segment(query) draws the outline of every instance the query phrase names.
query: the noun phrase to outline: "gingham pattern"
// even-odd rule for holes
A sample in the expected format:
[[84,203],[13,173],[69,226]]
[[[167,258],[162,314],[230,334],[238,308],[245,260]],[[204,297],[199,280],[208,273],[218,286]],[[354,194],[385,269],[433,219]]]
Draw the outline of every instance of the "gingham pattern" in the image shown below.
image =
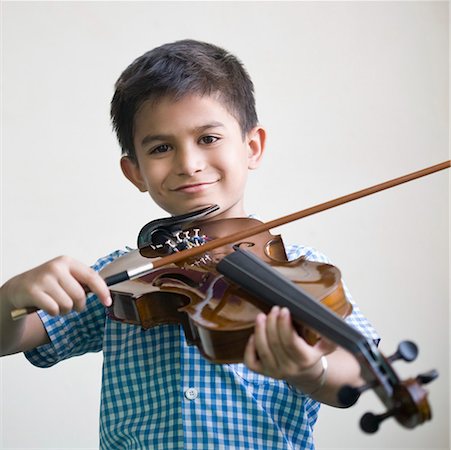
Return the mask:
[[[100,426],[100,448],[105,450],[118,449],[225,449],[314,449],[312,433],[320,404],[288,386],[285,382],[264,377],[250,371],[243,364],[213,365],[201,357],[196,347],[187,346],[182,330],[177,325],[166,325],[147,330],[106,319],[104,308],[93,295],[88,298],[88,307],[84,312],[53,318],[44,313],[39,313],[52,342],[26,353],[26,357],[36,366],[49,367],[64,359],[85,353],[103,350],[104,358]],[[354,311],[347,321],[368,337],[378,340],[378,336],[354,304]],[[291,245],[287,250],[290,259],[304,255],[311,260],[327,262],[325,257],[311,248]],[[98,270],[125,252],[117,251],[97,262],[94,268]]]

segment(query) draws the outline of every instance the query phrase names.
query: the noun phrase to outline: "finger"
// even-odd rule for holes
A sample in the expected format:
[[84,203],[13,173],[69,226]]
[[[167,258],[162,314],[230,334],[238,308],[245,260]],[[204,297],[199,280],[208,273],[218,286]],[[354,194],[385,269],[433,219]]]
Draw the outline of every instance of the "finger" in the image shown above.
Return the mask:
[[67,314],[74,309],[74,300],[69,294],[60,284],[56,284],[52,289],[46,289],[46,293],[55,300],[58,305],[59,309],[59,314],[62,315]]
[[260,361],[264,368],[272,368],[276,367],[276,362],[273,355],[268,343],[266,326],[267,318],[264,314],[261,313],[257,315],[255,329],[254,334],[255,338],[255,342],[256,352]]
[[[28,307],[43,310],[54,316],[59,314],[60,310],[58,302],[58,298],[61,287],[58,282],[58,278],[55,274],[55,263],[49,262],[30,270],[13,278],[4,286],[9,285],[9,301],[14,308],[21,308]],[[63,303],[68,302],[67,298]]]
[[263,372],[263,368],[257,354],[255,344],[255,336],[251,335],[245,349],[243,360],[244,364],[250,369],[256,372],[261,373]]
[[37,285],[32,288],[30,292],[31,296],[34,300],[33,303],[36,307],[45,311],[54,316],[62,314],[66,314],[72,310],[73,306],[73,302],[71,298],[61,286],[56,279],[46,280],[45,286],[41,286]]
[[69,273],[68,276],[61,279],[59,281],[61,287],[71,299],[73,304],[72,307],[75,311],[80,312],[85,308],[86,304],[86,294],[85,290],[81,284]]
[[41,291],[33,295],[34,300],[34,304],[37,309],[42,310],[46,312],[52,316],[56,316],[60,314],[60,308],[58,302],[50,295],[43,291]]
[[282,308],[279,318],[279,326],[278,328],[283,350],[287,359],[284,363],[289,368],[289,363],[296,365],[298,370],[304,370],[315,365],[319,358],[324,354],[323,350],[319,347],[309,345],[297,332],[293,327],[290,314],[288,308]]
[[277,329],[276,327],[278,344],[277,353],[277,360],[280,368],[286,376],[291,376],[298,373],[300,371],[308,364],[308,351],[306,342],[299,336],[293,326],[289,312],[287,308],[282,308],[277,317]]
[[297,332],[293,326],[290,313],[287,308],[282,308],[278,318],[278,328],[279,338],[282,344],[283,351],[288,354],[291,355],[295,354],[297,357],[301,357],[309,351],[310,347],[307,343]]
[[280,332],[279,328],[280,324],[280,312],[281,310],[279,306],[273,306],[270,312],[266,318],[266,335],[268,346],[271,351],[272,357],[276,365],[280,368],[280,364],[286,359],[286,353],[280,338]]
[[61,313],[66,313],[73,309],[80,311],[85,307],[86,301],[86,295],[84,286],[87,285],[87,289],[91,289],[96,292],[104,303],[108,303],[109,295],[109,291],[104,281],[94,270],[82,263],[68,256],[61,256],[49,261],[44,267],[44,271],[40,278],[48,281],[41,286],[48,286],[52,281],[56,280],[61,288],[65,293],[57,291],[55,285],[51,290],[47,290],[48,294],[56,299],[60,306]]
[[111,306],[112,301],[109,289],[104,280],[98,273],[91,268],[77,261],[75,261],[70,270],[72,275],[81,283],[86,286],[92,292],[97,295],[101,303],[105,306]]

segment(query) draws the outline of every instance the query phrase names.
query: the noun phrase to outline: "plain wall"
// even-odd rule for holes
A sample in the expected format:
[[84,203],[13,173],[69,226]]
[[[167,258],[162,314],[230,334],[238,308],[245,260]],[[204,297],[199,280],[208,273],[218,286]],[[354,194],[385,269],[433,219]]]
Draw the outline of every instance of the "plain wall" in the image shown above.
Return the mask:
[[[166,215],[122,177],[119,166],[120,151],[109,122],[109,104],[116,78],[133,59],[159,44],[184,38],[200,39],[221,45],[240,57],[254,79],[260,120],[270,133],[263,167],[251,175],[246,200],[247,210],[268,220],[449,159],[449,3],[443,2],[2,2],[2,281],[58,255],[67,254],[89,263],[117,248],[135,244],[137,232],[148,221]],[[421,351],[415,363],[394,363],[402,378],[437,368],[441,376],[428,387],[434,420],[409,431],[389,419],[375,436],[361,433],[357,422],[365,411],[383,412],[383,407],[373,392],[364,394],[356,406],[344,411],[323,406],[316,432],[317,449],[449,449],[449,172],[445,171],[275,230],[283,233],[286,242],[299,242],[319,248],[339,267],[356,301],[382,337],[381,350],[390,355],[402,339],[414,339]],[[93,354],[66,361],[50,369],[36,369],[20,354],[1,359],[1,449],[97,448],[98,444],[98,420],[102,354]]]

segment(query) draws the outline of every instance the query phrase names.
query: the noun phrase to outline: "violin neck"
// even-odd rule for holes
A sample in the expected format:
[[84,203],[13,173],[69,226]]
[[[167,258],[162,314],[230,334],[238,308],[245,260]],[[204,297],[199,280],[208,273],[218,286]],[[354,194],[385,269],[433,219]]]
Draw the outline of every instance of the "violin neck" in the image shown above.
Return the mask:
[[314,299],[303,290],[253,254],[239,249],[223,258],[217,265],[217,270],[231,281],[238,285],[253,296],[270,306],[277,305],[288,308],[293,319],[302,323],[313,329],[321,335],[330,340],[354,354],[366,353],[369,349],[367,339],[357,330],[346,323],[337,315]]
[[216,267],[219,272],[256,298],[270,306],[277,305],[288,308],[293,319],[315,330],[319,334],[347,350],[355,356],[361,365],[363,377],[369,382],[376,382],[388,395],[392,394],[393,386],[400,381],[390,365],[379,351],[373,341],[367,338],[332,311],[324,306],[291,281],[250,252],[237,248],[236,251],[223,258]]

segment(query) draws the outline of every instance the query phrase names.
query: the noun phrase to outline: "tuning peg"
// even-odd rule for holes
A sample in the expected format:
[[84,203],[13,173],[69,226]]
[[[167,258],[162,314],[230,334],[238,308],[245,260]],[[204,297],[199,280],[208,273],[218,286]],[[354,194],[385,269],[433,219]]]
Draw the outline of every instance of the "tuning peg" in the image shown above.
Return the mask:
[[430,371],[423,374],[419,374],[416,378],[416,379],[421,385],[427,384],[434,380],[438,377],[438,371],[434,369]]
[[401,359],[407,362],[411,362],[411,361],[415,360],[418,354],[418,347],[414,342],[410,341],[402,341],[398,346],[397,350],[394,354],[387,358],[390,363],[395,361]]
[[338,392],[337,397],[340,404],[344,407],[349,407],[355,404],[360,396],[363,392],[374,387],[376,383],[369,383],[359,387],[355,387],[348,385],[343,386]]
[[386,419],[394,415],[397,409],[392,409],[382,414],[378,415],[368,412],[362,416],[360,422],[360,426],[363,431],[367,433],[375,433],[379,428],[380,423]]

